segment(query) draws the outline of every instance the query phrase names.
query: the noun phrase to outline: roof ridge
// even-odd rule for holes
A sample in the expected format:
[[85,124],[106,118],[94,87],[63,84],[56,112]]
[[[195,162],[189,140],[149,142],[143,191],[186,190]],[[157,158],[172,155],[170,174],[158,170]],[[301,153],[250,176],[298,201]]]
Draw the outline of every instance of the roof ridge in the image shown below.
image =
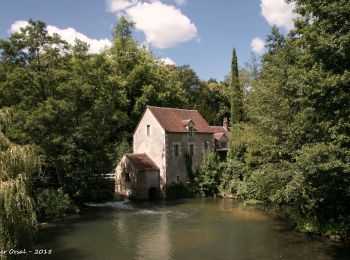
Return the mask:
[[214,129],[210,127],[208,123],[203,117],[198,110],[192,110],[175,108],[161,107],[151,106],[147,106],[149,112],[150,111],[163,129],[167,132],[176,132],[183,133],[189,131],[184,126],[184,120],[188,120],[192,121],[195,125],[198,133],[212,133]]
[[148,108],[159,108],[163,109],[176,110],[180,110],[185,111],[183,110],[188,111],[197,111],[198,113],[198,110],[192,109],[187,109],[177,108],[165,107],[153,106],[147,105]]

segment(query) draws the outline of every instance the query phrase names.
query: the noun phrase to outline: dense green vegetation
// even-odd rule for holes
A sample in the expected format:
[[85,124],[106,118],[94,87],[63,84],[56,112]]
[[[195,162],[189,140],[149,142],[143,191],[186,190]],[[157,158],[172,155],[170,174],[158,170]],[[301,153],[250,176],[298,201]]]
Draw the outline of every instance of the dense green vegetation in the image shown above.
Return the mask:
[[[237,197],[253,203],[278,205],[296,224],[298,229],[307,232],[312,232],[341,237],[349,237],[350,233],[350,88],[350,28],[347,24],[350,20],[350,1],[295,0],[300,18],[296,21],[294,30],[286,37],[279,32],[277,27],[273,27],[271,33],[267,38],[267,53],[262,56],[261,65],[257,78],[252,70],[247,82],[249,87],[244,96],[244,120],[232,125],[232,134],[230,160],[226,162],[228,171],[222,171],[221,181],[222,193],[232,193]],[[203,168],[202,173],[204,180],[203,184],[210,182],[216,187],[215,177],[217,172]],[[208,162],[204,161],[203,166]]]
[[220,125],[224,116],[231,117],[232,137],[229,158],[221,162],[213,152],[208,153],[199,169],[191,173],[192,188],[203,196],[230,195],[252,202],[279,205],[302,231],[350,237],[350,76],[350,2],[345,0],[295,0],[300,17],[288,36],[282,35],[275,26],[267,38],[267,53],[262,56],[261,64],[254,58],[245,69],[238,70],[236,51],[233,51],[231,74],[221,83],[213,79],[203,82],[189,66],[165,65],[147,49],[139,46],[132,37],[133,23],[121,17],[113,31],[113,46],[99,54],[90,54],[85,43],[78,41],[72,46],[63,41],[58,35],[49,35],[43,22],[29,20],[29,25],[6,40],[0,40],[0,217],[1,248],[17,248],[30,246],[38,218],[63,216],[72,210],[72,201],[76,204],[91,200],[107,199],[112,196],[103,180],[103,175],[112,171],[122,154],[130,150],[131,134],[147,104],[152,105],[196,109],[213,125]]
[[[34,186],[33,181],[35,175],[40,173],[41,163],[40,157],[37,156],[33,147],[29,146],[20,146],[12,143],[0,132],[0,246],[3,250],[8,249],[30,248],[34,241],[37,221],[32,196]],[[0,120],[3,127],[7,120],[9,111],[0,111]]]

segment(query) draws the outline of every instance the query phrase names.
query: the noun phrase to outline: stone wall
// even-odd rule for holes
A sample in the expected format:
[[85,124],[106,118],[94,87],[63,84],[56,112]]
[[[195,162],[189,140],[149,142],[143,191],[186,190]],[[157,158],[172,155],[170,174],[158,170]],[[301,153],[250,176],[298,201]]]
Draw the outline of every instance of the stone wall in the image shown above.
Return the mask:
[[[160,183],[162,189],[166,182],[166,175],[165,173],[166,169],[165,146],[165,132],[164,130],[153,115],[151,111],[147,109],[144,114],[140,121],[138,126],[134,133],[133,140],[133,153],[146,153],[160,169]],[[147,125],[151,126],[150,127],[150,134],[151,135],[147,136]]]
[[[128,161],[127,157],[125,156],[124,155],[120,162],[116,168],[115,173],[116,178],[115,185],[115,192],[119,195],[123,196],[124,197],[130,197],[132,194],[136,189],[136,173],[132,166]],[[127,183],[125,175],[128,174],[130,182],[128,182]]]
[[137,174],[137,186],[136,197],[139,199],[149,199],[149,193],[151,188],[155,188],[156,192],[156,197],[160,197],[160,184],[159,171],[155,170],[151,170],[153,171],[139,171]]
[[[116,177],[116,181],[115,192],[119,195],[123,197],[131,198],[136,199],[149,199],[149,193],[151,188],[156,188],[156,194],[160,195],[160,183],[159,172],[158,170],[138,171],[130,162],[126,156],[124,156],[121,161],[118,165],[115,173]],[[128,178],[125,176],[128,175]]]
[[[179,180],[184,183],[188,182],[188,178],[186,168],[185,155],[189,148],[190,143],[194,145],[194,154],[192,158],[192,168],[194,169],[202,162],[205,149],[204,143],[208,141],[208,148],[214,148],[214,143],[213,134],[195,133],[193,137],[190,137],[188,133],[166,133],[166,150],[167,154],[166,158],[167,172],[166,172],[168,184],[175,181]],[[179,153],[178,157],[175,156],[174,151],[174,144],[179,144]]]

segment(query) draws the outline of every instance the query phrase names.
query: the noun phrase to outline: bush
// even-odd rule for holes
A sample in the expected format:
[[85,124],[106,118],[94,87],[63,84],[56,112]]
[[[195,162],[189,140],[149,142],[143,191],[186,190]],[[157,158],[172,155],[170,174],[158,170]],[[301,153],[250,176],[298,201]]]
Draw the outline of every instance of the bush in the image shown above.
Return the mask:
[[320,143],[312,145],[304,145],[297,153],[293,162],[268,163],[251,172],[250,176],[246,178],[238,191],[238,197],[248,200],[257,200],[261,202],[270,203],[277,205],[282,206],[283,210],[296,225],[296,228],[304,232],[321,233],[328,236],[336,235],[342,237],[348,237],[350,233],[349,223],[350,215],[350,172],[349,153],[347,150],[332,144]]
[[299,152],[294,165],[294,174],[292,179],[288,184],[284,193],[285,201],[292,204],[299,211],[302,216],[315,218],[322,226],[331,222],[341,223],[346,217],[350,215],[350,167],[348,151],[331,144],[320,143],[312,146],[304,146]]
[[244,183],[242,181],[245,174],[244,164],[240,161],[231,159],[227,159],[227,160],[220,163],[219,167],[219,171],[221,171],[221,181],[219,189],[221,195],[238,195],[238,191],[240,190],[240,186]]
[[177,181],[178,182],[173,182],[167,185],[166,188],[166,198],[169,199],[179,199],[188,198],[190,195],[189,187],[181,182]]
[[287,185],[291,180],[294,173],[290,169],[290,164],[286,162],[281,162],[277,164],[267,164],[261,167],[257,170],[252,171],[249,177],[245,180],[244,187],[240,191],[239,196],[244,199],[254,199],[265,202],[272,203],[280,204],[286,202],[285,193],[285,189]]
[[221,179],[221,175],[222,175],[220,167],[220,161],[215,151],[208,151],[204,156],[204,158],[197,171],[196,176],[194,180],[194,184],[195,188],[199,193],[200,195],[205,196],[211,196],[218,195],[219,191],[219,187]]
[[65,216],[73,211],[73,205],[68,195],[64,193],[61,189],[56,190],[48,189],[44,189],[37,197],[37,213],[40,218],[56,218]]

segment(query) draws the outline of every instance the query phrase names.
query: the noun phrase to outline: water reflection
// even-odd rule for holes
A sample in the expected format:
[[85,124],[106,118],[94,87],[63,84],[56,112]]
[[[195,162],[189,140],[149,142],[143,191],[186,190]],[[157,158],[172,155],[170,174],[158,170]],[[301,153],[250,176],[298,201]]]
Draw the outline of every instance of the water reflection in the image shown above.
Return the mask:
[[55,254],[52,259],[97,259],[225,259],[350,259],[349,245],[324,240],[310,239],[305,235],[292,231],[289,225],[282,221],[256,209],[239,206],[236,202],[231,200],[213,199],[196,199],[173,203],[135,203],[131,202],[99,204],[94,205],[78,219],[64,221],[55,228],[47,229],[40,232],[38,247],[45,248],[54,248]]
[[140,226],[140,229],[138,235],[136,247],[136,259],[146,259],[163,260],[172,259],[170,254],[171,250],[171,246],[170,239],[168,218],[167,214],[161,214],[159,217],[158,223],[153,225],[144,225]]

